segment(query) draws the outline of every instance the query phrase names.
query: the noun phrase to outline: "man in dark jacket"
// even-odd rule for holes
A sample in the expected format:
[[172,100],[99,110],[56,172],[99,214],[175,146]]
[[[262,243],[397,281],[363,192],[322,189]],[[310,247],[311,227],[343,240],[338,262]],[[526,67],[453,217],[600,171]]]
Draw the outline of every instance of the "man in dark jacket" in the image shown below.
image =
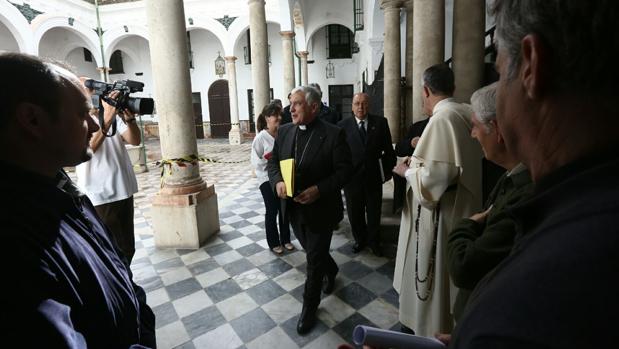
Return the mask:
[[89,199],[79,191],[62,169],[89,160],[92,154],[88,147],[91,135],[99,129],[89,114],[90,104],[77,77],[59,66],[42,62],[35,57],[15,53],[0,55],[0,75],[3,79],[0,85],[0,163],[3,169],[0,181],[0,191],[11,201],[0,213],[1,239],[7,247],[0,255],[0,263],[6,266],[4,273],[6,279],[0,299],[3,326],[1,331],[3,340],[20,347],[39,348],[128,348],[137,345],[155,347],[154,314],[146,303],[144,291],[131,281],[132,275],[110,233],[98,216]]
[[[280,199],[285,200],[285,207],[295,234],[306,252],[307,264],[307,274],[303,299],[303,308],[297,324],[297,331],[301,334],[307,333],[315,325],[317,308],[320,302],[321,289],[326,293],[332,293],[338,268],[329,251],[333,230],[343,217],[341,190],[350,179],[352,172],[351,153],[343,130],[317,118],[320,105],[320,95],[313,87],[297,87],[292,91],[291,102],[292,123],[280,127],[267,167],[270,181]],[[294,178],[292,192],[287,191],[280,165],[280,160],[294,159]]]
[[[326,105],[321,101],[318,116],[322,120],[328,122],[336,126],[342,118],[341,114],[334,109]],[[308,85],[315,89],[319,92],[321,98],[322,100],[323,93],[318,83],[312,83]]]
[[589,1],[577,0],[496,0],[490,12],[496,21],[497,67],[500,78],[497,88],[497,121],[507,148],[529,169],[535,185],[535,192],[531,198],[511,211],[517,222],[518,239],[509,256],[481,281],[473,292],[452,337],[451,348],[616,348],[619,338],[615,318],[619,310],[619,282],[616,276],[619,269],[619,226],[616,221],[619,216],[619,151],[619,116],[616,103],[619,47],[619,2],[608,0]]
[[370,247],[374,254],[378,256],[382,255],[380,248],[379,234],[382,200],[382,184],[391,178],[391,171],[395,164],[395,155],[391,141],[389,126],[385,117],[368,114],[369,102],[369,96],[363,92],[354,95],[352,105],[353,116],[341,121],[337,124],[346,131],[347,141],[351,149],[354,172],[353,180],[344,187],[348,215],[355,241],[353,248],[354,253],[360,252],[366,245]]

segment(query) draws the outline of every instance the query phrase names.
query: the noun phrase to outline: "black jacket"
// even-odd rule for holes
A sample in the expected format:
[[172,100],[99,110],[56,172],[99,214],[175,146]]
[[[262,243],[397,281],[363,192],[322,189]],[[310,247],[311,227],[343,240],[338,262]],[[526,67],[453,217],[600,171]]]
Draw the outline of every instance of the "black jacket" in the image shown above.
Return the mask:
[[[293,204],[291,197],[286,200],[286,209],[302,209],[302,217],[315,231],[324,228],[332,229],[343,217],[343,209],[340,189],[350,180],[352,172],[351,154],[350,149],[346,141],[344,131],[340,128],[325,122],[316,117],[307,131],[314,133],[309,142],[301,166],[296,167],[295,185],[300,183],[298,176],[302,172],[304,185],[296,186],[294,191],[298,193],[311,186],[317,185],[320,193],[319,199],[310,204],[305,205]],[[281,126],[277,135],[271,157],[267,166],[270,182],[273,188],[278,182],[283,181],[279,163],[282,160],[293,158],[294,154],[295,138],[298,128],[295,124],[290,123]]]

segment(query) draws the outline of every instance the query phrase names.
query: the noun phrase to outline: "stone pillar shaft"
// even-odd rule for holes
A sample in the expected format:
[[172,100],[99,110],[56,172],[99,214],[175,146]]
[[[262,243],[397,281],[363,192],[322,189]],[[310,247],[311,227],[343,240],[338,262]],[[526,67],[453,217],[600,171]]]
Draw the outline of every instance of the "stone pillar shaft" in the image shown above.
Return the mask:
[[422,78],[424,70],[433,65],[444,62],[445,29],[445,0],[415,0],[414,6],[413,23],[414,30],[413,37],[413,121],[415,122],[426,118],[422,111]]
[[[180,158],[197,153],[197,147],[191,95],[191,83],[189,69],[189,63],[183,2],[179,0],[148,0],[147,5],[148,25],[151,39],[149,43],[150,47],[153,77],[156,87],[155,99],[159,121],[160,139],[163,159]],[[176,166],[172,165],[169,173],[164,178],[164,186],[180,186],[195,182],[201,182],[198,166]]]
[[286,101],[283,103],[287,103],[287,96],[295,86],[294,66],[293,55],[294,55],[293,48],[293,43],[292,41],[296,33],[289,31],[284,32],[280,32],[282,39],[282,49],[283,61],[284,97],[286,97],[281,99]]
[[415,84],[413,80],[413,18],[414,0],[409,0],[405,2],[406,14],[406,36],[405,59],[406,94],[405,99],[405,104],[406,112],[404,126],[404,130],[401,130],[404,134],[413,121],[413,92]]
[[400,136],[401,102],[400,86],[401,84],[401,62],[400,39],[400,11],[401,1],[396,1],[382,0],[381,5],[384,11],[384,20],[385,24],[384,31],[384,115],[388,121],[393,143],[399,141]]
[[[155,236],[155,245],[159,248],[197,248],[219,229],[217,198],[213,186],[207,186],[200,176],[198,161],[186,157],[198,154],[192,103],[184,9],[182,0],[148,0],[146,5],[150,42],[150,53],[156,93],[155,99],[159,118],[159,129],[163,160],[170,160],[164,166],[162,187],[153,200],[152,213]],[[183,160],[173,160],[181,157]]]
[[238,93],[237,89],[236,66],[235,62],[238,58],[234,56],[226,56],[225,58],[227,67],[226,68],[228,80],[229,94],[230,106],[231,124],[231,128],[229,132],[229,140],[230,144],[241,144],[241,131],[239,125]]
[[455,98],[460,102],[469,102],[470,97],[474,91],[478,89],[483,83],[485,39],[485,0],[468,0],[466,1],[454,1],[454,8],[453,45],[453,67],[456,85]]
[[301,85],[303,86],[307,86],[308,84],[308,65],[307,60],[309,52],[305,51],[299,51],[298,54],[300,58],[301,62]]
[[251,51],[251,66],[253,85],[254,120],[256,121],[263,108],[270,102],[270,87],[268,57],[268,42],[267,27],[265,11],[265,0],[248,0],[249,8],[250,39]]

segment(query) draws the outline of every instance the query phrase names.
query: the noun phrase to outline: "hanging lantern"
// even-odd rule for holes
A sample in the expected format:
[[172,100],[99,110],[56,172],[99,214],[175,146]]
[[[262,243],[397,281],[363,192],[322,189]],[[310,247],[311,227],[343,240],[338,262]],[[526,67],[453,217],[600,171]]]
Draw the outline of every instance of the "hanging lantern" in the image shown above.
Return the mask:
[[220,55],[220,52],[218,52],[218,56],[215,61],[215,69],[216,75],[217,75],[221,78],[226,74],[225,67],[225,62],[224,58]]
[[335,66],[329,61],[326,67],[326,77],[327,79],[331,78],[335,78]]

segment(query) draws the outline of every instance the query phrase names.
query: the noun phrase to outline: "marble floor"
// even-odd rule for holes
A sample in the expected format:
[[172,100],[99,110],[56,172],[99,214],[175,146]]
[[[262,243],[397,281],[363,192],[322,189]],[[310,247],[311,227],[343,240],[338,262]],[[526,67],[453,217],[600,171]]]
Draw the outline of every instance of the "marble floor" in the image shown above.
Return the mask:
[[[299,250],[278,256],[269,251],[264,234],[264,204],[249,162],[250,143],[233,146],[228,145],[226,140],[198,140],[200,154],[217,161],[201,164],[201,175],[210,184],[214,184],[218,197],[221,231],[198,250],[160,250],[155,248],[150,213],[152,197],[158,191],[160,171],[149,161],[149,171],[138,175],[140,192],[135,195],[136,254],[132,266],[135,281],[146,289],[148,302],[156,314],[157,341],[160,348],[335,348],[341,343],[350,342],[353,329],[359,323],[387,329],[395,327],[398,320],[398,298],[392,287],[394,260],[387,258],[378,258],[366,251],[356,255],[351,252],[351,237],[349,225],[346,218],[332,237],[331,252],[340,269],[333,294],[323,298],[318,312],[319,324],[308,334],[302,337],[296,333],[296,324],[301,308],[306,265],[305,256],[297,240],[293,242]],[[158,157],[159,142],[149,141],[147,145],[150,160]]]

